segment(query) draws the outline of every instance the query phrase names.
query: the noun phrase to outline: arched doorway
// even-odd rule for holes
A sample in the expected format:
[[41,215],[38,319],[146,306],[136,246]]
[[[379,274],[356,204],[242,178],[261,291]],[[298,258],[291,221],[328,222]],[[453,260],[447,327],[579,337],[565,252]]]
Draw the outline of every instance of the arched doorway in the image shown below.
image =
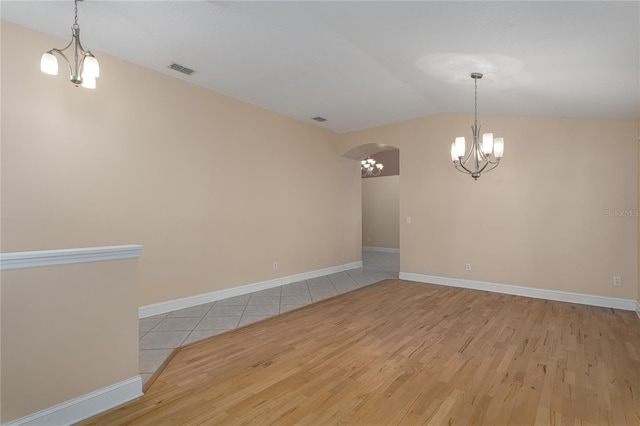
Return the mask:
[[369,273],[378,275],[382,278],[398,277],[400,260],[400,180],[399,149],[393,146],[377,144],[366,144],[355,147],[342,156],[360,161],[369,157],[384,166],[379,176],[362,176],[361,199],[361,224],[362,256],[364,268]]

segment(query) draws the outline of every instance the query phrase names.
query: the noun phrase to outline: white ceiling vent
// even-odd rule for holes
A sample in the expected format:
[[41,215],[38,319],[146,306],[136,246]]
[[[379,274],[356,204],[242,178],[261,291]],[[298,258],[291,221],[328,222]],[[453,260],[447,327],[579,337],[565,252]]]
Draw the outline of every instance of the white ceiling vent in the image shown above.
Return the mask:
[[167,67],[169,68],[187,75],[191,75],[196,71],[194,70],[176,63],[172,63]]

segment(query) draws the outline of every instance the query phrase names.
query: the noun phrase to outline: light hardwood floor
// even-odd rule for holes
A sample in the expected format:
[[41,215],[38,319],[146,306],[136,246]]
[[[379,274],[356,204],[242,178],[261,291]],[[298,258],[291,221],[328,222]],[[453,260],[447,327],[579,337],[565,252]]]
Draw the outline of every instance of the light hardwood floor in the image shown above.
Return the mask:
[[179,351],[142,398],[80,423],[84,425],[299,424],[321,425],[344,423],[362,425],[397,424],[447,424],[524,425],[545,424],[640,425],[640,319],[632,312],[394,280],[388,280],[186,346]]

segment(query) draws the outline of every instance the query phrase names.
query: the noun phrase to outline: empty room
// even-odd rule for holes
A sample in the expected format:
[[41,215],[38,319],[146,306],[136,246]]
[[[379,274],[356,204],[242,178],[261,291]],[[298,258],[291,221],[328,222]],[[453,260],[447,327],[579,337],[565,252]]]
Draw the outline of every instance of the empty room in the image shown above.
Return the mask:
[[525,425],[640,425],[640,1],[113,1],[100,0],[2,1],[1,5],[0,206],[0,425],[390,424]]

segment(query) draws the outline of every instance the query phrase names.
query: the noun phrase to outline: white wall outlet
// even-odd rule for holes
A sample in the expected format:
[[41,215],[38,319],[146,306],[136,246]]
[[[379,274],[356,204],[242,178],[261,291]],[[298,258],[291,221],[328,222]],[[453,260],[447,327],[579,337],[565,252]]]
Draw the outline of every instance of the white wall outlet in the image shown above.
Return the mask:
[[622,286],[622,281],[620,276],[614,276],[613,279],[613,285],[616,286]]
[[343,251],[341,251],[340,256],[341,258],[345,258],[345,252]]
[[472,267],[471,269],[471,263],[466,263],[465,266],[465,270],[467,271],[471,271]]
[[277,262],[273,262],[273,270],[277,270],[278,268],[278,264]]
[[411,224],[412,222],[412,218],[407,216],[406,219],[406,224]]

